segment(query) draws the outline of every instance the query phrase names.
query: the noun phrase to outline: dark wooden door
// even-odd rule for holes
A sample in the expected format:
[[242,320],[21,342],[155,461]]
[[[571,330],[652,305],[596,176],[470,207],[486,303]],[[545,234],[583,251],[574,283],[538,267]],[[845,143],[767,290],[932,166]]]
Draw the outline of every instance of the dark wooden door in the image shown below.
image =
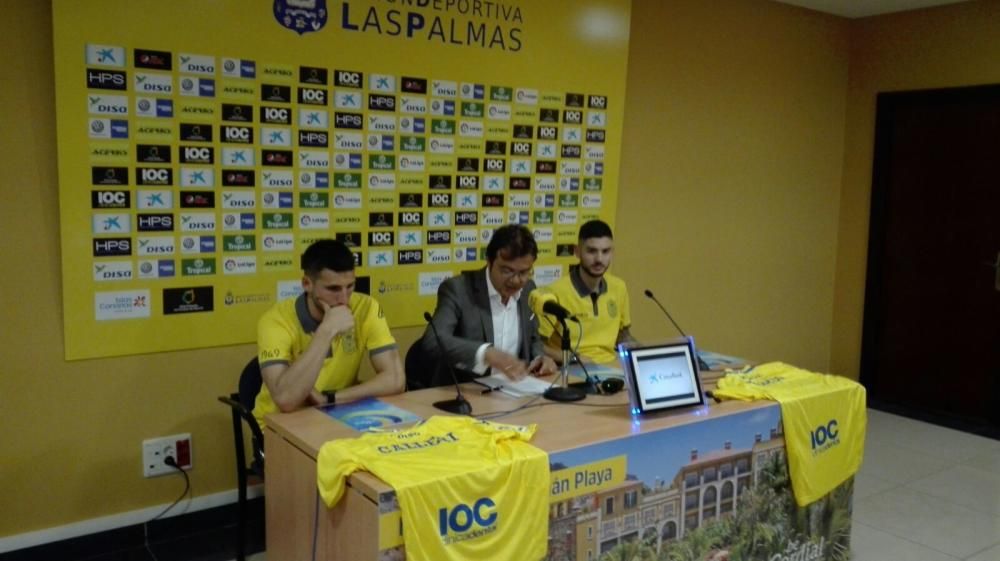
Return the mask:
[[1000,252],[1000,86],[977,87],[882,94],[878,97],[872,200],[861,373],[872,402],[908,414],[995,436],[1000,433],[1000,281],[996,267]]

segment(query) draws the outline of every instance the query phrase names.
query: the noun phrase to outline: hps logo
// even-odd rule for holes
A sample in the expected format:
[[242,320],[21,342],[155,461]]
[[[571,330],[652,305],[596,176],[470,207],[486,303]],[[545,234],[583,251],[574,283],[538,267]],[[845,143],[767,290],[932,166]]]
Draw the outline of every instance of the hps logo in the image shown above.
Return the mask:
[[471,505],[460,503],[451,508],[439,508],[439,534],[445,545],[480,537],[495,532],[497,528],[498,515],[495,502],[487,497],[482,497]]
[[820,425],[810,433],[811,447],[814,455],[821,453],[840,443],[838,423],[836,419],[832,419],[825,425]]

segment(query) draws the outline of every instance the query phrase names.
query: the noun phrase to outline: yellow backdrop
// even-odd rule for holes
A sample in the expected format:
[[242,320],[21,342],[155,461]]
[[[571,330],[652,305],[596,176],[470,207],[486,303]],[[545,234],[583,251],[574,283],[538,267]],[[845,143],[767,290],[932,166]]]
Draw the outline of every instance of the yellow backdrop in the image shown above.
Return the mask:
[[312,240],[337,236],[355,249],[360,288],[382,300],[392,327],[416,325],[433,305],[438,284],[459,270],[482,266],[483,250],[494,228],[510,222],[529,225],[540,244],[539,284],[557,279],[569,259],[579,224],[594,217],[614,222],[628,46],[629,1],[621,0],[580,2],[376,1],[176,2],[105,0],[53,4],[66,358],[73,359],[253,342],[257,317],[274,302],[300,291],[299,255]]

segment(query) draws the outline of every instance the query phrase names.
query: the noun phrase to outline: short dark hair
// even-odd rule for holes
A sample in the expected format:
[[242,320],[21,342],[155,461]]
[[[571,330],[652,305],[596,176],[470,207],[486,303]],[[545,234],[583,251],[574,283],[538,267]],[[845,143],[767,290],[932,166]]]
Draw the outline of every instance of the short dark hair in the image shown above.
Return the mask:
[[337,273],[353,271],[355,267],[355,262],[353,254],[345,244],[339,241],[331,239],[322,239],[313,243],[306,249],[301,258],[301,267],[305,274],[311,277],[318,276],[323,269],[329,269]]
[[581,242],[593,238],[598,238],[607,237],[613,239],[612,231],[609,225],[601,220],[595,219],[587,222],[582,225],[579,231],[578,240]]
[[492,262],[500,251],[504,251],[506,259],[515,259],[529,255],[537,259],[538,247],[532,233],[528,228],[522,225],[509,224],[495,230],[487,247],[487,259]]

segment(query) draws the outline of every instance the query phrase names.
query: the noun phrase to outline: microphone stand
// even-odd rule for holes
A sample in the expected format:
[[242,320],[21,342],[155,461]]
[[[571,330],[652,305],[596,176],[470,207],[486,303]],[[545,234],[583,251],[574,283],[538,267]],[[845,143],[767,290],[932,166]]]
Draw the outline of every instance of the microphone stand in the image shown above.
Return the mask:
[[[432,404],[434,407],[446,412],[462,415],[471,415],[472,411],[471,405],[463,396],[457,376],[451,363],[445,355],[444,350],[445,348],[429,313],[425,311],[424,318],[429,324],[434,335],[440,351],[441,360],[445,362],[455,385],[456,393],[456,398],[452,399],[436,401]],[[440,361],[436,366],[440,369]]]
[[[644,292],[645,296],[654,301],[659,308],[670,321],[683,338],[691,340],[690,338],[680,327],[674,320],[670,314],[654,295],[651,290],[647,289]],[[702,358],[699,353],[695,349],[695,357],[697,360],[699,370],[710,370],[709,365]],[[692,348],[695,348],[693,343],[692,339]]]
[[547,389],[543,394],[545,398],[553,401],[568,402],[581,400],[586,397],[586,393],[583,389],[576,387],[571,387],[568,382],[569,363],[572,352],[571,342],[568,333],[568,327],[564,317],[558,317],[562,330],[562,343],[561,347],[562,353],[562,366],[558,386],[553,386]]
[[653,294],[652,291],[647,289],[643,292],[647,297],[654,301],[659,308],[663,313],[670,321],[682,337],[688,338],[686,334],[676,322],[665,308],[660,302]]

